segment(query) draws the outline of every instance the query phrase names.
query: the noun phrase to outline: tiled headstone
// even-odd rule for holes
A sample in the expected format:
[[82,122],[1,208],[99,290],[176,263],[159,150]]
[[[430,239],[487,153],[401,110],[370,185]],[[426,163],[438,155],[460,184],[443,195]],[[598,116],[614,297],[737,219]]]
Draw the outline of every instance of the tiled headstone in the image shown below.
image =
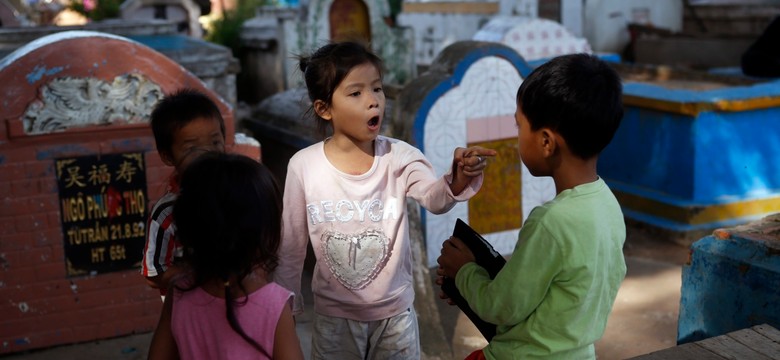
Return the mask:
[[482,190],[467,203],[461,203],[445,214],[439,215],[424,212],[424,230],[427,244],[428,266],[434,266],[442,241],[450,237],[457,217],[467,221],[503,254],[511,253],[517,240],[518,229],[532,208],[554,197],[554,187],[550,179],[533,177],[521,163],[517,150],[517,133],[514,121],[516,106],[515,96],[522,79],[532,71],[522,57],[509,47],[495,43],[466,41],[455,43],[444,49],[431,66],[431,70],[404,87],[397,100],[396,131],[423,151],[438,173],[442,174],[450,168],[455,147],[478,145],[496,149],[500,155],[489,161]]
[[573,36],[565,27],[554,21],[538,18],[508,17],[498,17],[491,20],[474,35],[473,39],[480,41],[491,41],[504,44],[514,49],[527,61],[533,61],[573,53],[593,53],[586,39]]

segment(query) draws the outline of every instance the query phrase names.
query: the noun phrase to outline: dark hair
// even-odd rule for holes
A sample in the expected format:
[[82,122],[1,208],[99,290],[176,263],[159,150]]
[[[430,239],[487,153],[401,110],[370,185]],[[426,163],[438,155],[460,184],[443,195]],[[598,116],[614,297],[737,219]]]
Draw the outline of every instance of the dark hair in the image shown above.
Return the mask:
[[[369,49],[367,45],[357,42],[347,41],[330,43],[318,49],[310,56],[300,56],[299,61],[299,66],[304,76],[309,98],[312,104],[318,99],[330,106],[334,91],[352,69],[357,66],[369,63],[375,66],[382,76],[382,60]],[[318,129],[324,134],[330,123],[320,117],[310,108],[318,122]]]
[[586,54],[573,54],[554,58],[534,70],[522,83],[517,92],[517,102],[534,131],[546,126],[559,133],[564,139],[574,155],[586,159],[598,155],[611,141],[621,121],[623,114],[621,81],[617,73],[605,62],[594,56]]
[[194,120],[201,118],[207,118],[216,119],[219,123],[223,138],[225,137],[225,128],[224,121],[217,105],[206,95],[196,90],[188,88],[183,88],[165,97],[156,104],[151,114],[150,121],[157,148],[159,152],[170,152],[175,132],[182,128]]
[[234,307],[242,305],[247,301],[239,302],[230,291],[236,288],[245,293],[242,281],[258,266],[271,274],[278,264],[278,249],[281,241],[282,217],[282,200],[279,187],[270,171],[263,165],[245,156],[215,152],[210,152],[201,156],[185,169],[182,176],[180,194],[174,206],[173,213],[178,238],[184,249],[184,262],[192,271],[192,281],[179,290],[188,291],[212,281],[231,282],[225,289],[226,316],[232,328],[260,351],[269,354],[242,330],[235,317]]

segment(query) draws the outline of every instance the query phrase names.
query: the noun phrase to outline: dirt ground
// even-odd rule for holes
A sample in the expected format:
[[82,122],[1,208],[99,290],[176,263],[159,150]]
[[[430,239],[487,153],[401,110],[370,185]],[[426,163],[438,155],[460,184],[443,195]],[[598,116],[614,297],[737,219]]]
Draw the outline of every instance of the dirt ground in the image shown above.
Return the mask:
[[[670,241],[659,239],[658,235],[644,229],[629,226],[624,250],[627,266],[627,275],[619,291],[603,337],[596,344],[596,353],[599,360],[625,359],[676,346],[677,328],[681,283],[681,270],[688,257],[689,251],[687,247]],[[451,339],[455,359],[462,359],[472,351],[485,346],[486,342],[466,316],[453,307],[440,307],[440,315],[445,329],[452,329]]]
[[675,346],[677,335],[677,323],[679,311],[682,267],[688,259],[690,251],[688,247],[651,236],[644,232],[629,228],[626,246],[624,248],[628,270],[626,278],[621,286],[603,338],[596,345],[597,357],[604,360],[628,358]]
[[[627,275],[620,289],[603,338],[595,344],[598,358],[604,360],[625,359],[674,346],[676,342],[681,280],[681,268],[687,259],[688,247],[659,238],[657,234],[652,234],[640,229],[629,227],[624,251],[628,269]],[[152,334],[148,333],[123,337],[2,356],[3,359],[15,360],[74,359],[145,359]],[[441,303],[440,314],[446,334],[452,345],[455,359],[462,359],[473,350],[485,346],[485,342],[471,322],[455,307]],[[299,333],[304,351],[308,357],[309,349],[308,342],[310,338],[309,322],[299,322]]]

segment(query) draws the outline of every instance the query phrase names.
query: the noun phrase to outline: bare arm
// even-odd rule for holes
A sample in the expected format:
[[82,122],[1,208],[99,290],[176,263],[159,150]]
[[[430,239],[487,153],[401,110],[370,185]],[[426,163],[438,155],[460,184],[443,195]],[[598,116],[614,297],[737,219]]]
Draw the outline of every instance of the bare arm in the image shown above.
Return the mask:
[[152,339],[148,356],[148,359],[152,360],[165,359],[179,359],[179,355],[176,343],[171,330],[171,317],[172,309],[173,295],[172,293],[166,296],[163,308],[158,325],[155,331]]
[[283,230],[282,239],[279,249],[279,264],[273,274],[273,281],[295,293],[292,313],[296,315],[303,313],[304,303],[301,288],[303,269],[309,241],[308,222],[306,211],[305,188],[296,171],[296,167],[291,160],[291,164],[288,169],[283,198]]
[[165,272],[160,275],[152,277],[146,277],[146,281],[149,286],[153,288],[160,289],[167,289],[171,283],[171,279],[182,272],[181,268],[175,265],[171,265]]
[[304,359],[300,344],[300,342],[296,332],[294,319],[289,305],[285,305],[282,312],[275,331],[274,342],[273,357],[279,359],[303,360]]

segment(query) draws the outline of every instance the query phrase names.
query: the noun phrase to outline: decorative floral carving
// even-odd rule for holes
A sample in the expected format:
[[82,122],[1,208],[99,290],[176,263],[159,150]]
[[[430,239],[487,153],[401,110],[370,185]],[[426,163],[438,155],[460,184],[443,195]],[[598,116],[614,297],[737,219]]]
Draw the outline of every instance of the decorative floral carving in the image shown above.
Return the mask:
[[115,77],[112,83],[93,78],[78,78],[70,77],[58,78],[41,87],[40,98],[29,105],[23,119],[25,133],[29,135],[38,135],[61,131],[71,128],[119,124],[148,123],[152,107],[164,96],[161,87],[140,74],[126,74]]

